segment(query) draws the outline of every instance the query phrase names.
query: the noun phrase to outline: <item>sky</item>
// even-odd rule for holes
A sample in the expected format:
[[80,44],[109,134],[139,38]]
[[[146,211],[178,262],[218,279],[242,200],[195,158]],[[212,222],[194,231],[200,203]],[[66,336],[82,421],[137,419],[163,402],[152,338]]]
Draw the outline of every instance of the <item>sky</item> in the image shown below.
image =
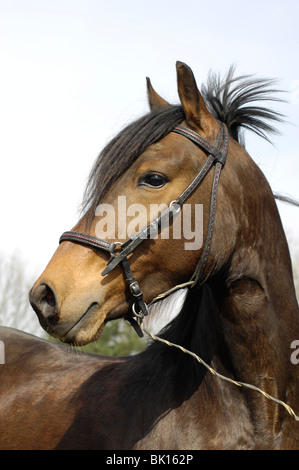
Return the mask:
[[[272,138],[272,145],[246,133],[247,150],[265,174],[273,190],[299,199],[299,156],[298,137],[299,115],[299,88],[298,33],[299,3],[294,0],[253,0],[246,2],[231,0],[187,0],[183,2],[176,0],[108,0],[0,0],[0,187],[1,211],[0,254],[17,253],[27,263],[28,269],[40,274],[56,249],[61,233],[72,228],[80,217],[79,208],[87,178],[94,161],[105,144],[126,124],[147,112],[146,82],[145,77],[149,76],[155,89],[169,102],[178,103],[175,67],[176,60],[184,61],[192,68],[199,86],[204,82],[210,69],[225,74],[232,63],[236,65],[237,74],[253,74],[258,77],[277,78],[279,88],[285,90],[286,103],[276,105],[275,109],[286,115],[286,122],[278,125],[281,134]],[[292,208],[280,203],[279,207],[286,231],[294,247],[299,236],[299,208]]]

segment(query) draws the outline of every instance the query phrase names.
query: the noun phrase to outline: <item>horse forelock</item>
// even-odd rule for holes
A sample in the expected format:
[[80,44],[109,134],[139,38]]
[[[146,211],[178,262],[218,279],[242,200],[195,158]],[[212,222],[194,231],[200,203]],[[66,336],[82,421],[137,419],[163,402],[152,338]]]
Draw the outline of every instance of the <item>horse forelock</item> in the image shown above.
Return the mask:
[[83,211],[90,213],[93,217],[95,209],[107,192],[119,178],[148,147],[157,142],[172,131],[174,127],[183,121],[185,116],[181,106],[170,106],[166,108],[158,110],[154,110],[125,127],[116,137],[112,139],[102,151],[95,162],[86,185],[82,206]]

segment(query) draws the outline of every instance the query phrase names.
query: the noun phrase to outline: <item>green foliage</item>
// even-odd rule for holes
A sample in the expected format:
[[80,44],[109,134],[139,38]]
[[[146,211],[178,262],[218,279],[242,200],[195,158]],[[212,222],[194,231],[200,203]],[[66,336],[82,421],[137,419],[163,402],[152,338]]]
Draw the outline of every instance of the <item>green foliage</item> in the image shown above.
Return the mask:
[[111,321],[107,323],[100,337],[97,341],[82,347],[76,348],[85,352],[86,352],[109,356],[126,356],[135,354],[142,351],[146,346],[146,342],[145,338],[140,339],[132,327],[126,325],[123,319]]

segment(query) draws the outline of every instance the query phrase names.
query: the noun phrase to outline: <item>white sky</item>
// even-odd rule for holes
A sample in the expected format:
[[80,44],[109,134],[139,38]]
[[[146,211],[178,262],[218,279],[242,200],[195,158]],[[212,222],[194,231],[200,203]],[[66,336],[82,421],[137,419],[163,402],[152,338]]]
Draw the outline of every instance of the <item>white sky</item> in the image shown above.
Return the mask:
[[[176,87],[175,61],[185,61],[193,69],[199,86],[205,80],[210,69],[224,73],[232,63],[236,64],[238,73],[280,79],[280,87],[288,91],[288,103],[275,108],[287,115],[288,122],[279,126],[282,135],[273,138],[273,146],[247,134],[247,149],[266,175],[274,191],[281,191],[299,199],[299,160],[298,137],[299,113],[299,89],[298,32],[299,2],[292,0],[252,0],[248,2],[233,0],[187,0],[183,1],[173,0],[0,0],[0,187],[1,211],[0,252],[7,253],[17,250],[39,275],[57,247],[60,234],[74,226],[79,216],[78,210],[86,180],[94,160],[104,145],[124,125],[147,111],[145,77],[149,75],[156,90],[170,102],[178,102]],[[296,242],[299,232],[299,210],[280,204],[284,225]]]

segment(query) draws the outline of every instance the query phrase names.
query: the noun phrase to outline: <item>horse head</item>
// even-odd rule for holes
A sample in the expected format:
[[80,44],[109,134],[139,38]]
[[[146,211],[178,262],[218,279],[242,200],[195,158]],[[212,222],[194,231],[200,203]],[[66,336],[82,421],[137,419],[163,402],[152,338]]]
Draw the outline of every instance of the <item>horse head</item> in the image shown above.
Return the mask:
[[[61,242],[48,265],[31,290],[30,300],[43,328],[49,333],[65,342],[85,344],[98,338],[107,321],[127,316],[132,306],[132,283],[138,286],[140,299],[146,305],[161,294],[185,283],[192,285],[210,282],[221,277],[226,279],[226,290],[243,279],[254,280],[254,290],[263,290],[266,281],[263,266],[268,260],[263,244],[270,243],[268,215],[274,213],[274,219],[279,220],[272,192],[264,177],[244,148],[237,140],[236,123],[229,125],[230,140],[222,129],[217,114],[213,110],[217,105],[217,99],[207,101],[199,90],[191,69],[185,64],[177,62],[177,78],[180,106],[171,106],[154,90],[148,78],[147,83],[150,112],[127,127],[106,146],[93,167],[85,196],[85,211],[83,217]],[[173,214],[168,226],[151,236],[136,239],[136,235],[161,215],[183,193],[184,197],[179,219]],[[127,240],[135,240],[134,248],[126,254],[127,272],[120,254],[124,252]],[[196,187],[194,181],[205,166],[212,152],[211,164]],[[220,165],[218,178],[217,188],[213,186],[216,163]],[[198,266],[205,254],[204,273],[198,274]],[[286,246],[280,243],[278,249],[284,251]],[[185,191],[192,186],[187,198]],[[270,120],[277,118],[269,113]],[[216,194],[218,190],[217,209],[216,211]],[[96,241],[101,239],[102,247]],[[205,98],[210,94],[206,89]],[[127,285],[130,275],[132,282]],[[250,94],[247,86],[248,99]],[[224,154],[226,161],[221,159]]]

